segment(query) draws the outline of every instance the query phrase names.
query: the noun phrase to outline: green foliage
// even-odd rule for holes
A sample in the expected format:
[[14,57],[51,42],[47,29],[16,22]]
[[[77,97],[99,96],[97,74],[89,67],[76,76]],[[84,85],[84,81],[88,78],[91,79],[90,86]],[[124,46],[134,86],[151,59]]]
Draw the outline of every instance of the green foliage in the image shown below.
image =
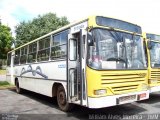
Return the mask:
[[69,24],[69,22],[66,17],[62,17],[60,18],[56,16],[57,15],[52,13],[48,13],[46,14],[41,16],[40,14],[37,18],[35,18],[31,21],[26,22],[24,21],[20,23],[20,24],[16,26],[16,31],[15,29],[16,35],[16,40],[20,41],[19,43],[18,41],[16,46],[18,46],[22,44],[26,43],[35,39],[50,32],[55,30],[67,24]]
[[13,38],[12,37],[10,30],[11,29],[7,26],[0,24],[0,59],[6,59],[7,57],[7,52],[11,50],[11,42]]

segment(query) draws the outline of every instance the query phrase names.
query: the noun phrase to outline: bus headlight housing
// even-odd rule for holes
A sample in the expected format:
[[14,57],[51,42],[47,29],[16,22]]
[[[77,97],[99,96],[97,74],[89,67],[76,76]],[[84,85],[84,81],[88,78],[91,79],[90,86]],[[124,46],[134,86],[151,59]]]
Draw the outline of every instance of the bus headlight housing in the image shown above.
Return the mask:
[[148,85],[144,83],[142,84],[141,85],[142,90],[147,90],[148,89]]
[[97,90],[94,90],[94,94],[97,95],[104,95],[108,92],[107,91],[106,89],[101,89]]

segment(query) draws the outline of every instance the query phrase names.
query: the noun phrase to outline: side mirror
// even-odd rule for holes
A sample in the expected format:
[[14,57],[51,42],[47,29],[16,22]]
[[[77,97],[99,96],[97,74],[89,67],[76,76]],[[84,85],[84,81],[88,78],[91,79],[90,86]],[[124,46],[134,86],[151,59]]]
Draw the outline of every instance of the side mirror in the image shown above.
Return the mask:
[[152,45],[150,39],[149,41],[148,39],[147,44],[148,49],[152,49]]
[[87,34],[87,38],[88,46],[94,46],[94,42],[91,32],[88,32]]

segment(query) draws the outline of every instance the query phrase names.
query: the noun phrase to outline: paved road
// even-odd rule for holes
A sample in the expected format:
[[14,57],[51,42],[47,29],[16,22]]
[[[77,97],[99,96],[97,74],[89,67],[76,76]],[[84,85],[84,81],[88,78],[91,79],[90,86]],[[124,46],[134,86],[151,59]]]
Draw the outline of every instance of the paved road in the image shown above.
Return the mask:
[[[31,92],[27,91],[26,91],[22,94],[18,94],[13,90],[0,90],[0,113],[7,113],[10,115],[2,114],[0,117],[5,118],[7,117],[11,118],[15,117],[14,118],[18,117],[18,119],[22,119],[27,120],[31,118],[35,120],[40,120],[38,119],[44,120],[51,119],[49,120],[56,119],[60,120],[62,119],[69,120],[90,119],[100,119],[98,118],[104,119],[108,117],[118,120],[123,118],[122,117],[127,119],[127,117],[133,117],[133,119],[141,119],[145,120],[149,117],[154,117],[154,119],[159,119],[157,118],[158,116],[160,120],[160,93],[153,94],[151,95],[149,100],[147,100],[139,102],[135,102],[131,104],[128,104],[112,107],[100,109],[90,109],[83,107],[79,106],[75,106],[74,110],[72,112],[68,113],[63,112],[58,109],[58,106],[55,99],[52,99],[48,97]],[[139,118],[134,118],[134,117],[138,117]]]
[[5,81],[6,79],[6,75],[0,75],[0,81]]

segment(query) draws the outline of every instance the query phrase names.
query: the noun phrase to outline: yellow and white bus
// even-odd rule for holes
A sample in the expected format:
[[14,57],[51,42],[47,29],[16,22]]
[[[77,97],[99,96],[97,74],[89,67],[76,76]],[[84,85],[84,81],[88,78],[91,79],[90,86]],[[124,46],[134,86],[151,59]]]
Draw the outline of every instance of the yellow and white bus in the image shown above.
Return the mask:
[[146,44],[147,47],[146,48],[148,67],[148,80],[150,93],[155,92],[156,92],[160,91],[160,35],[153,34],[149,33],[144,33],[144,35],[143,33]]
[[143,47],[143,43],[141,27],[137,25],[117,19],[101,16],[92,16],[85,19],[66,26],[45,35],[19,47],[8,53],[8,57],[7,80],[11,79],[11,83],[15,84],[17,92],[20,93],[22,89],[25,89],[51,97],[57,96],[58,104],[61,110],[66,111],[70,109],[73,104],[81,105],[90,108],[100,108],[128,103],[141,100],[148,99],[149,95],[147,77],[147,69],[145,56]]

